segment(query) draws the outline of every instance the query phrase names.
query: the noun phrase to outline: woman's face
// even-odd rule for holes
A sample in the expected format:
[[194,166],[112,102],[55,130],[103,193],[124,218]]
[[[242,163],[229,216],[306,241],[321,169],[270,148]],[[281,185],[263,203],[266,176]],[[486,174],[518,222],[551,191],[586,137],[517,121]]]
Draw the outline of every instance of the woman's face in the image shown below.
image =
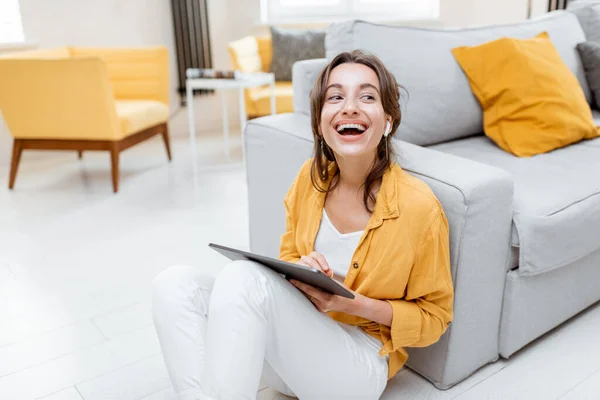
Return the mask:
[[374,157],[386,126],[386,117],[381,100],[379,81],[375,72],[370,68],[361,64],[345,63],[334,68],[330,74],[321,115],[320,128],[327,144],[331,147],[337,158],[362,157],[367,156]]

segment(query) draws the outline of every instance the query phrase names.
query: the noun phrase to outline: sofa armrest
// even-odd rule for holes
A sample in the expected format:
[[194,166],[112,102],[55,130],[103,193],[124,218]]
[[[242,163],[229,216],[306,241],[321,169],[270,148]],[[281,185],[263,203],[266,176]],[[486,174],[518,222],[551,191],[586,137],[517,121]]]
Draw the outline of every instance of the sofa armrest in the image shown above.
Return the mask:
[[[509,174],[500,169],[463,158],[396,140],[393,146],[399,155],[398,162],[406,171],[420,178],[430,186],[440,201],[449,220],[452,274],[455,289],[454,320],[451,327],[436,344],[425,348],[410,348],[408,365],[442,389],[451,387],[487,363],[498,360],[499,330],[503,293],[509,256],[513,193],[513,181]],[[277,258],[279,251],[279,239],[285,228],[285,213],[283,199],[303,162],[312,155],[313,141],[309,115],[296,112],[251,120],[246,130],[250,235],[251,250]]]
[[314,59],[301,61],[294,63],[292,71],[293,97],[293,103],[294,111],[309,115],[310,115],[310,93],[319,74],[326,66],[328,62],[325,58],[321,59]]
[[438,388],[445,389],[461,381],[482,366],[498,359],[499,329],[507,265],[509,260],[514,184],[512,177],[501,169],[438,151],[403,142],[398,140],[395,148],[399,155],[399,164],[408,172],[420,178],[430,186],[440,201],[449,220],[452,274],[455,290],[454,319],[451,329],[435,344],[426,348],[407,348],[410,356],[408,366],[430,379]]

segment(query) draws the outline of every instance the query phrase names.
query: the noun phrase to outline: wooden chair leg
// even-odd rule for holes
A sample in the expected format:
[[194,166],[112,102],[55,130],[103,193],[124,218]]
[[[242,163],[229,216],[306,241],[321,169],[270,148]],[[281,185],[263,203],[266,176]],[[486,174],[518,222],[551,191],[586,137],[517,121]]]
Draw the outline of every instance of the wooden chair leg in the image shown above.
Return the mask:
[[111,163],[112,177],[113,189],[114,193],[117,193],[119,188],[119,152],[120,154],[119,148],[114,144],[110,151],[111,155]]
[[82,159],[83,154],[83,150],[78,150],[78,158],[81,159]]
[[13,189],[20,161],[23,148],[23,143],[22,139],[14,139],[10,173],[9,180],[9,189]]
[[166,122],[163,126],[162,135],[163,139],[166,149],[168,157],[168,160],[170,161],[172,160],[170,144],[170,139],[168,129],[168,125]]

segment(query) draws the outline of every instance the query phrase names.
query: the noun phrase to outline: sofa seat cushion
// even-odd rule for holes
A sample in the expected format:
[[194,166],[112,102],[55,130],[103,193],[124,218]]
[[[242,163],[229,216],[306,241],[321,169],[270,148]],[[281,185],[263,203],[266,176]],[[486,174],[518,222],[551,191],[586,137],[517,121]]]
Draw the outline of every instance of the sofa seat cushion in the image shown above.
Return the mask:
[[[551,152],[528,158],[518,158],[498,148],[487,136],[476,136],[469,138],[432,146],[431,148],[504,169],[513,176],[515,184],[514,209],[511,244],[518,249],[519,273],[523,275],[534,275],[565,266],[586,255],[600,248],[600,138],[585,141]],[[599,117],[597,111],[594,116]]]
[[[246,110],[253,116],[271,115],[270,100],[270,87],[267,86],[248,89],[249,98],[250,98],[253,104],[253,110]],[[275,86],[276,108],[278,114],[281,113],[293,112],[293,97],[292,82],[276,82]]]
[[159,101],[145,100],[117,100],[115,102],[117,115],[119,119],[122,132],[124,137],[131,135],[158,124],[166,122],[169,116],[169,106]]

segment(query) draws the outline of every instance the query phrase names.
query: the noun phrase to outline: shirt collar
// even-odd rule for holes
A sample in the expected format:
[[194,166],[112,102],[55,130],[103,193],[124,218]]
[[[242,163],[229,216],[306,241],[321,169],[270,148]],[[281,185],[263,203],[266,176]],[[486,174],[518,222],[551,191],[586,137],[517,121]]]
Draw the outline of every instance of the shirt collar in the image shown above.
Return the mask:
[[[398,204],[397,183],[396,175],[400,167],[393,162],[384,173],[379,191],[377,195],[376,202],[374,209],[366,229],[372,229],[381,225],[383,220],[395,218],[399,216]],[[313,188],[314,193],[316,196],[315,202],[318,206],[321,213],[324,206],[326,196],[326,192],[320,192]],[[328,167],[328,179],[323,185],[324,188],[328,188],[337,169],[337,165],[331,161]]]

